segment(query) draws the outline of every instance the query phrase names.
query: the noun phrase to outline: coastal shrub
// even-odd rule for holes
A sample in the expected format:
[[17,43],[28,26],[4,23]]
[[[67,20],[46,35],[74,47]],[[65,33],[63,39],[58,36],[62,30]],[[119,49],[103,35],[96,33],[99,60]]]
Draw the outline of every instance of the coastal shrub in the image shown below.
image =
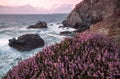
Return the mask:
[[3,78],[4,79],[114,79],[116,75],[119,76],[120,72],[120,64],[119,57],[120,49],[119,49],[113,44],[111,42],[108,37],[98,34],[94,33],[84,32],[84,33],[76,35],[76,37],[72,38],[67,38],[63,41],[62,42],[45,48],[40,52],[31,58],[25,60],[19,63],[17,63],[19,64],[11,69]]

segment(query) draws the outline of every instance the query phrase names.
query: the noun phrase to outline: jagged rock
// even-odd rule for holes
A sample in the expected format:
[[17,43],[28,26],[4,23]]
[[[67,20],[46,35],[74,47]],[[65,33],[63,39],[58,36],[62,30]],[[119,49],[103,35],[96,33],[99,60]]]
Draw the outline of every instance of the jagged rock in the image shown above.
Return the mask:
[[120,0],[83,0],[83,1],[76,5],[76,6],[73,11],[69,14],[65,21],[62,22],[64,23],[61,23],[65,26],[63,27],[70,27],[78,29],[77,30],[73,32],[81,32],[87,30],[85,29],[89,29],[89,31],[93,31],[101,33],[106,35],[110,37],[111,37],[111,39],[115,44],[120,45]]
[[[76,5],[75,9],[69,14],[65,21],[63,21],[63,25],[66,27],[72,27],[78,29],[80,29],[82,27],[87,27],[87,28],[92,25],[103,20],[108,17],[112,15],[118,13],[116,14],[120,13],[119,10],[118,6],[120,5],[120,0],[83,0],[83,1]],[[77,28],[76,26],[77,24]]]
[[18,39],[14,38],[9,40],[9,46],[14,48],[20,51],[29,51],[39,47],[43,47],[44,45],[44,40],[37,34],[28,34],[18,37]]
[[47,28],[47,23],[43,21],[38,22],[37,24],[29,26],[28,29],[33,28],[33,29],[40,28]]

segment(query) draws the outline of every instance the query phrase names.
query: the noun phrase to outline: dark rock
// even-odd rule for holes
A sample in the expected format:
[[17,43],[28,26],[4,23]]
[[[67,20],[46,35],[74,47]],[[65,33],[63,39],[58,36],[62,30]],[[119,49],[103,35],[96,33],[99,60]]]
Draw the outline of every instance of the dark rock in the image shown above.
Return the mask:
[[64,26],[59,26],[59,28],[64,28]]
[[56,23],[56,25],[59,25],[61,23]]
[[28,34],[18,37],[18,39],[16,39],[14,38],[9,40],[9,46],[10,46],[20,51],[29,51],[39,47],[43,47],[44,45],[44,40],[37,34]]
[[73,33],[69,31],[64,31],[59,33],[61,34],[59,35],[69,35]]
[[53,26],[53,24],[50,24],[50,26]]
[[64,31],[59,33],[61,34],[60,35],[70,36],[74,37],[72,36],[75,36],[75,33],[71,31]]
[[81,26],[88,27],[101,21],[110,16],[114,14],[118,14],[118,15],[120,14],[120,10],[119,5],[120,7],[119,3],[120,5],[120,0],[83,0],[83,1],[76,5],[76,7],[71,12],[66,19],[66,20],[61,23],[65,26],[63,27],[72,27],[78,29],[82,28],[81,27]]
[[80,23],[76,23],[73,27],[73,28],[78,29],[80,25]]
[[28,29],[33,28],[33,29],[40,28],[47,28],[47,23],[43,21],[40,21],[40,22],[34,25],[29,26]]
[[68,27],[68,25],[65,19],[62,23],[64,26],[64,27]]
[[73,28],[78,29],[84,29],[82,28],[87,29],[88,27],[88,26],[84,24],[80,23],[75,23],[75,26],[74,24]]

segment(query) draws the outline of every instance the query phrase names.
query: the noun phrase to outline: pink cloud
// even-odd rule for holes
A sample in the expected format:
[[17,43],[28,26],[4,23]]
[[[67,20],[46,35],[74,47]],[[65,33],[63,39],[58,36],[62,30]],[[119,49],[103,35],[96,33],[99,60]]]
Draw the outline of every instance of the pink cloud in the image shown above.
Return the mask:
[[[69,0],[65,1],[63,0],[19,0],[21,1],[15,0],[0,0],[0,5],[5,5],[3,6],[1,6],[0,9],[0,14],[36,14],[51,13],[68,13],[72,10],[74,5],[80,2],[82,0]],[[9,1],[7,2],[5,4],[5,1]],[[6,5],[8,5],[8,6],[4,6]]]
[[[60,5],[53,5],[51,9],[53,13],[68,13],[72,10],[72,6],[74,5],[70,4],[62,4]],[[64,6],[64,7],[63,8],[63,6]]]

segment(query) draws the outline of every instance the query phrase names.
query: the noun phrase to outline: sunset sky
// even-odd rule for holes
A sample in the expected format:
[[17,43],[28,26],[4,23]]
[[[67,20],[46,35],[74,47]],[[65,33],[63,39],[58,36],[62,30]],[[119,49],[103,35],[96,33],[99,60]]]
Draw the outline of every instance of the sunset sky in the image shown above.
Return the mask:
[[[26,9],[26,11],[29,10],[28,12],[32,13],[34,11],[36,13],[68,13],[73,9],[75,5],[82,1],[83,0],[0,0],[0,14],[5,13],[5,12],[8,13],[14,13],[21,12],[26,13],[25,11]],[[22,5],[23,10],[20,8]]]

